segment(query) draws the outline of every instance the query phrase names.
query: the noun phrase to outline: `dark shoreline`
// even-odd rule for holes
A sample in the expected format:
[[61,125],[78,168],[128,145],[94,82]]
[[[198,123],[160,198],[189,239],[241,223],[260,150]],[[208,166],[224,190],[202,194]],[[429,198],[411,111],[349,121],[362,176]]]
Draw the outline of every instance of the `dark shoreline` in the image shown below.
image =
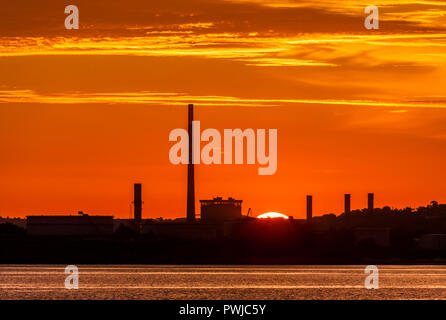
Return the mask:
[[421,265],[446,264],[446,205],[433,202],[429,206],[419,208],[415,211],[410,208],[402,209],[376,208],[372,211],[365,209],[352,211],[349,216],[330,214],[318,217],[313,217],[311,222],[302,222],[283,220],[260,221],[261,219],[231,224],[230,232],[221,232],[212,238],[206,238],[206,233],[201,229],[193,229],[192,236],[173,228],[174,224],[163,222],[153,223],[157,226],[166,226],[173,230],[170,235],[153,232],[142,232],[138,228],[122,226],[109,235],[59,236],[40,236],[27,234],[26,229],[9,223],[0,224],[0,264],[153,264],[176,265],[180,264],[229,265],[366,265],[374,264]]
[[175,265],[327,265],[368,265],[372,264],[387,265],[441,265],[446,264],[446,253],[438,251],[424,251],[414,248],[402,250],[398,247],[391,247],[385,248],[364,244],[358,245],[342,243],[334,241],[329,245],[315,245],[308,247],[298,244],[287,246],[283,243],[266,243],[260,244],[242,241],[228,240],[216,240],[210,241],[173,239],[156,237],[143,239],[118,239],[114,238],[92,239],[57,237],[25,237],[17,238],[2,239],[0,250],[0,264],[152,264]]

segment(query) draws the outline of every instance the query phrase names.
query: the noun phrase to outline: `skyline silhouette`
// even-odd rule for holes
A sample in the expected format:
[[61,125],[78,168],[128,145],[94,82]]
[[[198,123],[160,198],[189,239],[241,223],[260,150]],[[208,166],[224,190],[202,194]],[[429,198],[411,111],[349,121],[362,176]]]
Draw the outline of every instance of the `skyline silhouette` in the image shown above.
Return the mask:
[[445,3],[395,3],[380,10],[380,29],[366,30],[363,3],[356,1],[346,3],[301,1],[298,6],[287,0],[278,0],[274,6],[267,1],[241,0],[234,1],[206,0],[184,2],[131,0],[107,6],[82,0],[77,4],[80,11],[79,30],[66,30],[64,24],[66,15],[57,0],[50,0],[35,5],[35,10],[24,10],[22,3],[6,2],[0,13],[0,151],[2,161],[0,165],[0,216],[24,217],[34,213],[91,212],[128,218],[133,182],[143,183],[142,197],[151,201],[145,205],[145,217],[181,218],[188,211],[185,190],[188,171],[169,162],[169,134],[173,128],[188,129],[186,104],[195,103],[194,119],[199,120],[202,129],[277,129],[277,171],[271,176],[258,176],[256,165],[195,165],[195,200],[221,196],[242,199],[255,213],[278,212],[300,219],[306,219],[306,202],[297,199],[314,196],[313,215],[344,211],[343,194],[351,193],[351,208],[362,208],[367,201],[366,192],[378,194],[374,206],[419,207],[434,199],[446,204],[443,182],[446,178],[446,119],[443,81],[446,73],[443,49],[446,43],[446,26],[440,13],[446,9]]

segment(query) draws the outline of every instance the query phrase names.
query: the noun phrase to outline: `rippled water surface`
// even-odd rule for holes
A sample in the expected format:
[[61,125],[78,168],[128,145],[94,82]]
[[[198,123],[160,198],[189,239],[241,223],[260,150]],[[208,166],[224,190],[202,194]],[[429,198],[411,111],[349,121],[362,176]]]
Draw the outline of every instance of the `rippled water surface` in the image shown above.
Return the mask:
[[67,290],[64,285],[66,276],[64,272],[65,265],[0,265],[0,299],[446,299],[446,266],[379,266],[379,290],[365,290],[364,283],[367,276],[364,272],[365,266],[179,266],[148,265],[144,266],[114,265],[79,265],[79,290]]

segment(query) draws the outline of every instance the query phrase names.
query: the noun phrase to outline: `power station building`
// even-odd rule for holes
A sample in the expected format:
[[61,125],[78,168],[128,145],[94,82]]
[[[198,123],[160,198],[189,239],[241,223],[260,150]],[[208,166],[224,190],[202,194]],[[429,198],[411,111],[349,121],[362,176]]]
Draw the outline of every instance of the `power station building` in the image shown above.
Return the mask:
[[187,239],[200,239],[205,240],[216,239],[223,236],[232,229],[231,222],[240,222],[242,218],[242,213],[241,208],[242,200],[236,200],[230,197],[225,200],[219,196],[211,200],[200,200],[201,204],[201,219],[197,220],[193,223],[186,219],[187,223],[181,222],[144,222],[141,226],[141,233],[145,234],[149,234]]
[[[195,171],[193,159],[194,149],[194,133],[192,129],[194,118],[194,105],[189,103],[187,124],[188,132],[188,150],[186,218],[172,221],[156,221],[152,219],[143,219],[142,210],[143,200],[141,183],[135,183],[133,187],[133,218],[113,220],[113,216],[90,216],[81,212],[77,215],[43,216],[27,216],[27,232],[31,235],[48,235],[91,236],[111,235],[116,230],[122,226],[144,234],[150,234],[186,238],[212,239],[223,236],[229,237],[235,234],[241,234],[248,228],[267,230],[269,224],[273,225],[272,221],[259,221],[249,216],[249,210],[246,216],[242,216],[242,200],[237,200],[231,197],[224,199],[220,197],[216,197],[210,200],[200,200],[201,210],[200,220],[196,218],[195,195]],[[306,222],[311,223],[313,219],[313,195],[306,195]],[[287,230],[304,221],[302,220],[297,221],[291,217],[286,224],[282,221],[273,224]],[[351,216],[351,194],[344,194],[345,216]],[[374,210],[374,193],[368,193],[368,210],[371,214]],[[362,231],[358,233],[358,238],[369,237],[372,232]]]
[[226,201],[221,197],[217,197],[211,200],[200,200],[201,206],[201,221],[207,223],[220,223],[228,221],[238,220],[242,218],[242,210],[241,208],[242,200],[236,200],[230,197]]
[[32,235],[59,236],[104,236],[113,234],[113,216],[91,216],[80,212],[79,215],[67,215],[51,216],[47,215],[33,216],[27,216],[27,234]]

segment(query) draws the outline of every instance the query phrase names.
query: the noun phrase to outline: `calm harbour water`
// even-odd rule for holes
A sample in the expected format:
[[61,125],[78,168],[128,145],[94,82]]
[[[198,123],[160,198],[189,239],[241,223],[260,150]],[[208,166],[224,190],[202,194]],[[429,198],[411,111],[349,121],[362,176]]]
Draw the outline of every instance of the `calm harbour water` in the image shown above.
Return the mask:
[[64,286],[65,279],[64,266],[58,265],[0,265],[0,299],[446,299],[446,266],[379,266],[379,290],[367,290],[364,286],[365,275],[364,270],[365,266],[179,266],[148,265],[144,266],[116,265],[79,265],[79,290],[67,290]]

